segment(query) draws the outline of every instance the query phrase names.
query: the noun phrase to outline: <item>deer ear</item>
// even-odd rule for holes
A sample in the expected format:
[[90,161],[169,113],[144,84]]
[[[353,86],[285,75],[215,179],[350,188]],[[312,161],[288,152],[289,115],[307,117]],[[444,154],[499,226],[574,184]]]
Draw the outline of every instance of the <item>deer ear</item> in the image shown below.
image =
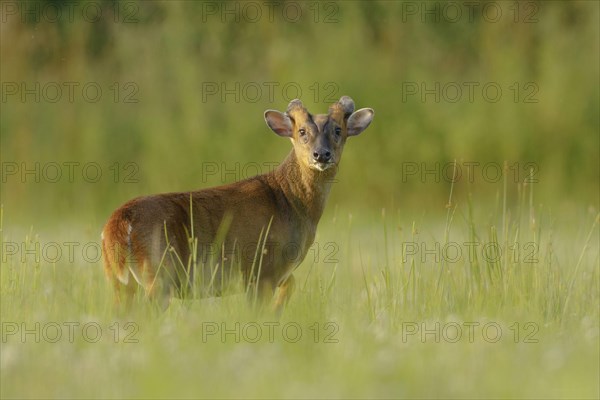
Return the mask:
[[270,129],[280,136],[287,137],[292,137],[293,133],[292,123],[289,117],[284,113],[274,110],[267,110],[264,114],[265,120]]
[[349,118],[348,117],[347,128],[348,136],[354,136],[359,134],[363,131],[369,126],[373,119],[374,115],[374,110],[370,108],[363,108],[351,114]]

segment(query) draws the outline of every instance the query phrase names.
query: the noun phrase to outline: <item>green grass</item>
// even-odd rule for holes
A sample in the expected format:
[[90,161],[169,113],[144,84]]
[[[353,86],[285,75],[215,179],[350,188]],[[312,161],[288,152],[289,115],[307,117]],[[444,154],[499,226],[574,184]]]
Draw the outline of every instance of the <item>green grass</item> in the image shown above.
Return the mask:
[[[280,321],[247,306],[244,294],[205,300],[176,300],[164,314],[147,305],[141,297],[129,313],[116,312],[99,262],[86,262],[76,250],[74,259],[49,263],[48,242],[67,242],[78,231],[81,243],[97,241],[97,237],[74,229],[70,236],[13,233],[5,227],[3,250],[9,242],[40,243],[38,263],[34,254],[3,255],[1,277],[2,352],[2,398],[55,398],[306,397],[371,398],[375,397],[534,398],[597,398],[599,365],[598,215],[582,212],[573,223],[524,201],[522,208],[494,210],[468,197],[451,199],[445,215],[414,218],[415,213],[350,214],[333,205],[320,225],[315,245],[297,272],[298,289]],[[526,186],[522,197],[529,199],[529,190]],[[69,336],[69,322],[73,328],[73,341]],[[63,337],[54,340],[59,330]],[[482,222],[487,215],[491,223]]]

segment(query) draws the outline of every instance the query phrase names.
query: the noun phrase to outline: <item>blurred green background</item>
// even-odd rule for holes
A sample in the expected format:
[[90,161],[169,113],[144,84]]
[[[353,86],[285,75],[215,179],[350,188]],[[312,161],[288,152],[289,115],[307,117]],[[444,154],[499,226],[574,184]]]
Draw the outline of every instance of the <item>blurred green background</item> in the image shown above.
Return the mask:
[[[462,177],[454,189],[458,200],[468,191],[491,201],[502,191],[504,176],[497,180],[497,167],[507,163],[509,201],[513,203],[531,165],[536,175],[535,201],[557,207],[597,207],[599,172],[599,4],[595,2],[481,2],[470,8],[461,3],[365,1],[323,2],[282,2],[270,7],[260,2],[125,1],[49,2],[2,2],[1,49],[2,108],[1,112],[2,200],[6,223],[36,224],[72,219],[99,226],[116,206],[135,195],[195,189],[240,179],[283,159],[291,145],[268,130],[261,117],[266,108],[285,109],[289,100],[298,95],[313,113],[326,112],[328,104],[346,94],[354,98],[357,106],[375,108],[375,123],[362,135],[348,141],[330,203],[346,209],[410,209],[421,211],[433,206],[442,210],[447,201],[453,160],[462,165]],[[476,163],[472,183],[467,182],[465,163]],[[435,169],[440,177],[422,171]]]

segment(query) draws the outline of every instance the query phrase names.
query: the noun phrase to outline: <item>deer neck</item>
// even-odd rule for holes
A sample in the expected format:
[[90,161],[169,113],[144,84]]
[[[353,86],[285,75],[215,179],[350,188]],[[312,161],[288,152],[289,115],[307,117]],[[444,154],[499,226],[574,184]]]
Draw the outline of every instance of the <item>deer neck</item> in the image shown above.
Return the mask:
[[303,217],[307,217],[316,225],[322,215],[330,189],[337,171],[337,166],[324,171],[320,171],[306,167],[299,161],[293,149],[284,160],[274,171],[274,175],[277,182],[286,197],[296,212]]

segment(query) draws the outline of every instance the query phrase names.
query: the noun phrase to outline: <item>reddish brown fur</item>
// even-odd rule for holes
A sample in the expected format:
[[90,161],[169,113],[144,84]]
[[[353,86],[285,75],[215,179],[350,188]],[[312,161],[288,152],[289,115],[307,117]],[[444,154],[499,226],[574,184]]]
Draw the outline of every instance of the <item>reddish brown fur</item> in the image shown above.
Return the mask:
[[[294,148],[280,166],[269,173],[227,185],[191,192],[161,194],[134,199],[121,206],[112,214],[103,230],[103,244],[104,266],[107,277],[112,282],[119,302],[121,290],[124,286],[128,301],[135,290],[137,280],[143,286],[148,297],[156,298],[165,305],[169,297],[188,287],[196,274],[200,274],[204,283],[215,280],[205,295],[217,295],[231,273],[233,263],[228,258],[236,256],[246,284],[256,287],[258,296],[262,299],[270,298],[278,286],[279,290],[275,305],[279,312],[290,297],[294,287],[293,270],[302,261],[314,239],[317,225],[323,211],[332,180],[335,175],[345,141],[349,133],[358,134],[368,126],[373,115],[372,109],[364,109],[352,114],[354,105],[351,99],[344,97],[330,108],[329,114],[311,116],[298,100],[291,102],[286,114],[267,110],[265,117],[269,126],[279,134],[291,138]],[[214,242],[221,222],[229,218],[230,223],[218,254],[212,254]],[[192,231],[192,223],[194,235],[198,241],[197,261],[194,267],[190,261],[193,257],[188,239]],[[316,160],[315,150],[331,153],[330,166]],[[260,255],[265,234],[268,229],[267,254],[263,254],[260,268],[254,254]],[[208,262],[211,254],[213,263],[221,269],[214,276],[210,265],[202,265],[203,261]],[[299,248],[298,257],[290,257],[289,248]],[[305,129],[305,136],[300,136],[300,129]],[[336,127],[340,127],[338,136],[335,132]]]

